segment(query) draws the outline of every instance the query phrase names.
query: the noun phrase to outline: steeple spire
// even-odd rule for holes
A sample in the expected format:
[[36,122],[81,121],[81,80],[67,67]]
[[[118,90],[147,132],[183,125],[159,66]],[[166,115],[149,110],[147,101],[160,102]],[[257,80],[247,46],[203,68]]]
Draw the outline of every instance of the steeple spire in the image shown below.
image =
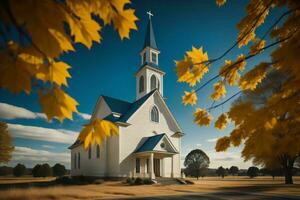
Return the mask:
[[158,49],[156,43],[153,29],[151,17],[154,15],[150,12],[152,11],[148,11],[147,13],[149,16],[149,20],[148,22],[146,35],[144,44],[144,48],[149,47],[154,49]]

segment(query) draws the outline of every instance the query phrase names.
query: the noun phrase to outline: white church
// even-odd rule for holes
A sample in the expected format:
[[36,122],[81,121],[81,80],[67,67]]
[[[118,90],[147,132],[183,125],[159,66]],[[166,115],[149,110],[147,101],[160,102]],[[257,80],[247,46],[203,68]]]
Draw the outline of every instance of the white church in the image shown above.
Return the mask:
[[181,129],[176,120],[167,106],[163,96],[163,78],[165,74],[159,66],[159,56],[160,52],[156,43],[150,15],[143,49],[140,53],[141,59],[141,66],[135,74],[136,80],[136,101],[130,102],[115,98],[102,95],[99,97],[92,115],[91,120],[96,117],[114,122],[119,128],[119,135],[110,137],[99,145],[95,144],[85,151],[82,143],[78,140],[68,148],[71,149],[71,175],[75,176],[112,177],[139,177],[155,179],[157,177],[180,177],[181,173],[181,167],[180,163],[181,153],[181,139],[184,134]]

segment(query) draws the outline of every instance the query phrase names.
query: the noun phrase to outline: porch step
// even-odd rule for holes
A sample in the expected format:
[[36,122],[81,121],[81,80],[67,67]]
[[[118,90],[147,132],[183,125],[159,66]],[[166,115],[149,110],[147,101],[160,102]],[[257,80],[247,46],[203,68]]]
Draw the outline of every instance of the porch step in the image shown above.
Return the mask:
[[175,178],[170,178],[160,177],[156,177],[155,179],[157,182],[158,183],[162,185],[167,185],[182,184]]

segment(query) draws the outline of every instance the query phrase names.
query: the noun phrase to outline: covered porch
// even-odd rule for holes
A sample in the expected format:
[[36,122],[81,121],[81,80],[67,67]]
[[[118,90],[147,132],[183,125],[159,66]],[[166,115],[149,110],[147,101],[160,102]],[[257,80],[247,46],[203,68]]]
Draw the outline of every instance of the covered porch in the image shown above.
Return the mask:
[[149,178],[154,179],[157,177],[174,177],[174,155],[178,154],[178,152],[166,134],[157,135],[145,138],[145,140],[136,151],[132,154],[133,158],[133,177]]

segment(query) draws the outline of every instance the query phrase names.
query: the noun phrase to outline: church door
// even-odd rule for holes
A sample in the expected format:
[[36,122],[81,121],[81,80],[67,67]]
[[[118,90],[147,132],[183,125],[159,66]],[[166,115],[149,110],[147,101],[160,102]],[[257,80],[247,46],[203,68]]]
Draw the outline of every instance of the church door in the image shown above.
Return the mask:
[[154,173],[156,177],[160,177],[160,159],[158,159],[154,158]]

